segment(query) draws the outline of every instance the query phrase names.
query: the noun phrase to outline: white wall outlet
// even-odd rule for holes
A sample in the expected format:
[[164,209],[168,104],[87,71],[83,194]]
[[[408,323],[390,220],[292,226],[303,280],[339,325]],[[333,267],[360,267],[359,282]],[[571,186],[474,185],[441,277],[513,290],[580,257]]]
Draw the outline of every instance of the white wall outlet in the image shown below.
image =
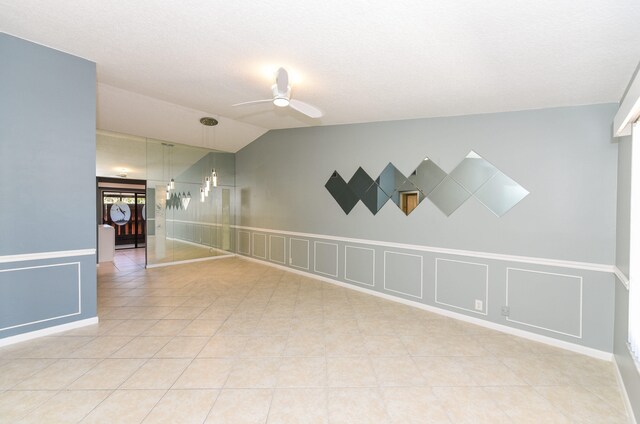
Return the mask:
[[475,302],[475,310],[482,311],[483,309],[483,301],[481,300],[476,299]]

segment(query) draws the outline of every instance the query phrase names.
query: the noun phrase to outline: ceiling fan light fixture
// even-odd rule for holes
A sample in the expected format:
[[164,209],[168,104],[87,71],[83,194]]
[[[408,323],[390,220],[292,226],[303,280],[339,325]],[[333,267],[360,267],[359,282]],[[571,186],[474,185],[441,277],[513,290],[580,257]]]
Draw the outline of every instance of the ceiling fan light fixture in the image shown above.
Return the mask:
[[276,97],[278,98],[274,98],[273,103],[275,106],[280,107],[287,107],[289,104],[289,99],[282,97]]

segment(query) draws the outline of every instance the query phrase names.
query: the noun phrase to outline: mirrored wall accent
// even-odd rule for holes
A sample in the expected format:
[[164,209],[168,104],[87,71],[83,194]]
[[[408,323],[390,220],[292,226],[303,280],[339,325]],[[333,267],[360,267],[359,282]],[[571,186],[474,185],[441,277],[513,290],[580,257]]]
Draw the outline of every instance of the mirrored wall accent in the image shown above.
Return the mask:
[[346,214],[349,214],[350,212],[357,203],[359,199],[349,186],[336,170],[333,173],[325,185],[326,188]]
[[498,172],[498,169],[475,152],[471,151],[463,160],[449,175],[468,191],[473,194],[492,177]]
[[360,167],[350,180],[348,184],[353,192],[374,215],[380,210],[389,199],[389,197],[365,171]]
[[427,157],[426,157],[411,174],[407,179],[422,192],[427,197],[447,175],[447,173],[441,169],[438,165]]
[[429,195],[428,198],[448,217],[465,202],[472,195],[449,176],[446,176],[443,180]]
[[390,162],[375,180],[360,166],[348,183],[335,171],[325,186],[347,215],[360,199],[375,216],[390,198],[404,214],[409,215],[426,197],[448,217],[471,197],[475,197],[498,217],[503,215],[530,193],[474,151],[470,151],[461,163],[457,165],[449,175],[429,158],[425,157],[414,171],[407,178]]
[[484,205],[493,212],[496,216],[501,217],[530,193],[513,180],[501,172],[498,172],[475,193],[475,197]]

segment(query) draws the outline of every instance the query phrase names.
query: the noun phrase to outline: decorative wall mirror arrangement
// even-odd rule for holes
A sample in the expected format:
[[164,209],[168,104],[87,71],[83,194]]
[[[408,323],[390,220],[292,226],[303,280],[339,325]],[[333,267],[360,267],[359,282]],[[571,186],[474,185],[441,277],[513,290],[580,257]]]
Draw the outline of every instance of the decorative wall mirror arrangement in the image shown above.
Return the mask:
[[448,174],[429,158],[425,157],[412,173],[407,177],[390,162],[375,180],[360,166],[348,183],[335,170],[325,185],[325,187],[347,215],[360,200],[375,216],[389,199],[407,216],[427,198],[439,208],[448,217],[470,198],[474,197],[497,216],[501,217],[530,193],[474,151],[470,151],[468,155]]

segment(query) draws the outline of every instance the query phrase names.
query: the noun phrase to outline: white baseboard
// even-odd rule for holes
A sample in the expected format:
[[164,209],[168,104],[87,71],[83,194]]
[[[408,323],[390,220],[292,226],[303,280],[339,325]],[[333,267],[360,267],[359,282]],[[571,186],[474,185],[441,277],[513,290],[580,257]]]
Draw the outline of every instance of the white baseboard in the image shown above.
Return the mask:
[[98,316],[63,324],[42,329],[16,335],[0,339],[0,347],[50,335],[86,326],[97,324],[99,321]]
[[226,252],[228,253],[224,255],[208,257],[192,259],[180,261],[169,262],[165,263],[151,264],[147,264],[146,268],[149,268],[147,269],[162,267],[176,265],[191,263],[206,261],[213,260],[230,258],[236,256],[236,254]]
[[362,292],[385,299],[414,307],[434,313],[467,322],[487,328],[542,343],[559,348],[603,360],[609,361],[613,361],[613,354],[609,352],[583,346],[542,335],[473,317],[414,301],[408,300],[372,290],[367,288],[353,285],[302,270],[296,269],[255,258],[241,255],[238,255],[239,258],[267,265],[290,272],[310,277],[346,288]]
[[616,373],[616,377],[617,383],[620,389],[623,400],[628,418],[629,424],[638,424],[634,414],[628,394],[617,363],[614,357],[614,366]]

